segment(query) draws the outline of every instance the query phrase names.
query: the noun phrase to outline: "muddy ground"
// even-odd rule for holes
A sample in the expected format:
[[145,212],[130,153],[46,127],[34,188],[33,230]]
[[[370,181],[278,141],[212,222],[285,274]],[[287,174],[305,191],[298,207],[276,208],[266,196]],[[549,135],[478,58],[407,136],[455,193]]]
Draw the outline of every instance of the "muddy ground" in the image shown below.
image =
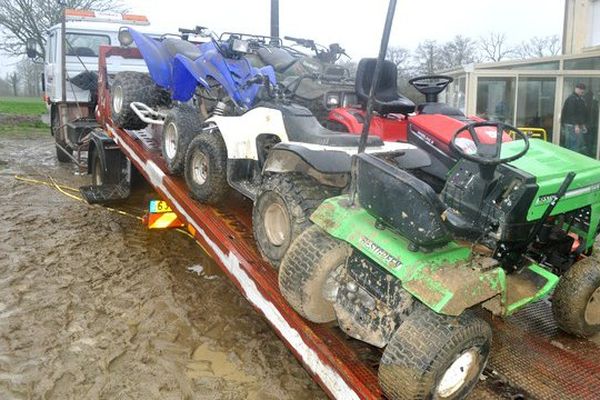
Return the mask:
[[[56,165],[53,140],[48,136],[12,138],[5,135],[0,137],[0,303],[0,399],[314,399],[326,397],[265,322],[238,293],[229,281],[190,239],[176,232],[148,231],[135,219],[71,200],[52,188],[18,181],[15,174],[44,181],[49,174],[59,182],[75,187],[89,183],[89,177],[74,175],[72,166]],[[148,187],[142,187],[122,208],[137,215],[153,195]]]

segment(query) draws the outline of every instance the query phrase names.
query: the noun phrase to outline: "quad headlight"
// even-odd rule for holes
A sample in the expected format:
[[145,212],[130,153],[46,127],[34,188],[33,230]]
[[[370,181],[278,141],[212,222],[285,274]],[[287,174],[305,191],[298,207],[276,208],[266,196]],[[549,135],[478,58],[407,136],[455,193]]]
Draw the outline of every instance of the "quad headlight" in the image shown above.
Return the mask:
[[357,105],[357,99],[355,93],[351,91],[343,91],[337,92],[327,92],[324,96],[324,101],[326,109],[331,109],[341,107],[352,107]]
[[326,94],[325,103],[327,108],[337,108],[340,104],[340,94],[338,93],[328,93]]
[[129,47],[133,42],[134,41],[132,36],[127,27],[121,27],[119,31],[118,36],[118,40],[121,46],[125,47]]

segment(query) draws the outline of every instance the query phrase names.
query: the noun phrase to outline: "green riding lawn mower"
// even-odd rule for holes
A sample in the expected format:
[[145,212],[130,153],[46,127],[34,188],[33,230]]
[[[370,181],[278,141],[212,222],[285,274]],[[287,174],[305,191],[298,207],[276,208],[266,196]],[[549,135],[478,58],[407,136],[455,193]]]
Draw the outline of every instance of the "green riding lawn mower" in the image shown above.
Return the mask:
[[[600,162],[541,140],[531,140],[516,128],[495,122],[480,122],[467,125],[455,133],[450,145],[461,158],[448,174],[443,191],[437,195],[429,185],[395,163],[399,154],[375,155],[359,152],[353,159],[351,193],[325,200],[311,216],[312,225],[295,239],[283,259],[279,272],[279,283],[282,294],[299,314],[316,323],[336,322],[347,335],[384,349],[379,368],[379,379],[384,394],[390,399],[461,399],[472,390],[485,366],[491,349],[492,329],[479,310],[484,309],[496,316],[507,317],[529,304],[550,296],[557,325],[570,334],[586,337],[600,332],[600,264],[593,247],[600,226]],[[395,3],[391,0],[378,63],[383,61]],[[456,143],[462,139],[472,140],[474,149],[466,150]],[[361,139],[366,142],[369,122],[368,118]],[[516,140],[503,143],[504,134],[511,134]],[[482,134],[496,139],[484,141]]]

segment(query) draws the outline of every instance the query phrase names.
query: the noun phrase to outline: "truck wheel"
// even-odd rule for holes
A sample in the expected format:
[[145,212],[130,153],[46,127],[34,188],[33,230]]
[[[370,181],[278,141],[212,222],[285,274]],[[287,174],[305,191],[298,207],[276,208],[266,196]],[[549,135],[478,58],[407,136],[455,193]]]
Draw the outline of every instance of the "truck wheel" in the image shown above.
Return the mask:
[[187,148],[194,135],[202,131],[202,121],[198,111],[189,105],[182,104],[176,106],[169,111],[165,120],[162,138],[162,154],[166,162],[168,170],[172,174],[180,174],[183,170]]
[[184,174],[187,185],[193,198],[203,203],[216,204],[222,201],[229,190],[227,179],[227,154],[225,144],[219,132],[214,131],[210,132],[204,132],[194,138],[190,143],[186,152]]
[[576,336],[587,337],[600,332],[600,265],[595,257],[591,256],[577,262],[561,277],[553,295],[552,302],[553,313],[558,326],[565,331]]
[[323,323],[334,321],[336,317],[333,306],[335,299],[336,290],[335,275],[340,267],[344,267],[351,252],[350,246],[344,242],[331,237],[318,226],[313,225],[300,234],[292,243],[282,262],[279,272],[279,286],[282,294],[295,311],[312,322]]
[[309,217],[312,213],[321,203],[325,199],[339,194],[339,189],[320,184],[314,179],[304,174],[298,173],[282,173],[266,176],[259,190],[253,209],[253,231],[259,249],[263,257],[276,267],[280,264],[282,258],[292,242],[300,233],[310,225]]
[[406,399],[463,399],[472,390],[485,366],[490,352],[492,331],[488,323],[468,311],[457,317],[451,317],[438,314],[423,306],[415,309],[399,327],[385,349],[379,367],[379,382],[385,395],[391,400]]
[[133,102],[142,102],[150,107],[165,106],[170,105],[170,96],[167,91],[157,86],[149,75],[141,72],[124,71],[117,73],[111,86],[111,109],[113,122],[118,126],[127,129],[141,129],[145,128],[147,124],[139,119],[129,105]]
[[[51,123],[50,125],[51,133],[54,137],[55,141],[56,152],[57,160],[62,163],[67,163],[73,161],[69,156],[73,151],[68,145],[67,147],[66,141],[62,138],[61,129],[60,118],[57,107],[53,106],[51,110]],[[64,151],[60,148],[62,147],[66,151]],[[68,154],[64,153],[67,152]]]
[[91,167],[92,183],[95,186],[101,186],[105,184],[119,184],[121,181],[126,163],[124,156],[120,151],[117,150],[105,151],[105,162],[108,167],[107,171],[103,170],[101,156],[99,151],[94,151],[92,157],[92,169]]

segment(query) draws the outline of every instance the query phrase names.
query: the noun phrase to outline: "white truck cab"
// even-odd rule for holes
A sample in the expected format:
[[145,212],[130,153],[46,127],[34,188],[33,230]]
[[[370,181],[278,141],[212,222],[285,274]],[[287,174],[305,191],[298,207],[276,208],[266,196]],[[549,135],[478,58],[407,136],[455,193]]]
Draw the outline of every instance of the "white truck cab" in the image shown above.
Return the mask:
[[[90,92],[80,88],[69,81],[84,71],[98,71],[98,55],[99,47],[103,45],[119,46],[118,33],[121,27],[136,25],[135,29],[149,33],[149,23],[146,17],[141,16],[114,14],[96,13],[91,11],[71,10],[66,10],[66,29],[65,36],[66,42],[63,47],[61,31],[61,24],[57,24],[49,29],[46,44],[46,56],[44,62],[45,90],[48,104],[62,102],[62,77],[63,70],[61,53],[65,47],[66,83],[66,101],[84,103],[89,101]],[[146,65],[142,59],[124,59],[120,57],[110,57],[109,61],[111,72],[127,71],[147,71]]]
[[[74,161],[82,168],[81,154],[86,152],[88,147],[90,132],[97,127],[94,116],[95,94],[99,57],[99,48],[104,45],[119,46],[118,35],[120,28],[129,27],[147,33],[151,33],[148,18],[139,15],[99,13],[93,11],[65,9],[64,36],[62,23],[56,24],[49,29],[45,47],[44,72],[43,81],[46,101],[50,115],[51,134],[55,137],[57,157],[60,162]],[[121,71],[131,71],[146,72],[147,68],[143,59],[128,59],[118,56],[112,56],[107,59],[107,66],[113,75]],[[28,41],[27,52],[30,57],[38,57],[34,42]]]

